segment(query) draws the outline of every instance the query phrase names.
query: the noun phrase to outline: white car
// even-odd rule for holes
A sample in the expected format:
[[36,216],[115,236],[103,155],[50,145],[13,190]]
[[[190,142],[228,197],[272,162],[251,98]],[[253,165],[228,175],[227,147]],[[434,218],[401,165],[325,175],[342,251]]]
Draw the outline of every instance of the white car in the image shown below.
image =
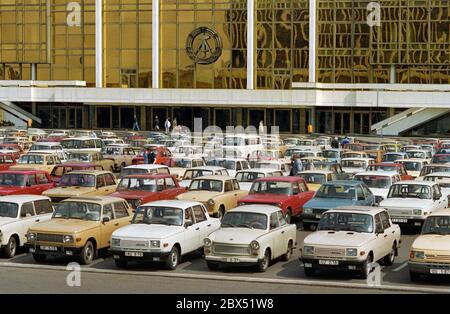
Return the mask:
[[447,196],[449,198],[449,202],[448,206],[450,209],[450,172],[436,172],[429,174],[424,177],[424,181],[426,181],[437,182],[441,188],[442,194]]
[[245,158],[250,155],[255,151],[261,150],[265,149],[262,143],[261,137],[257,135],[245,134],[237,134],[235,135],[226,135],[224,138],[224,142],[222,148],[223,148],[224,156],[228,157],[228,156],[240,158]]
[[407,150],[406,153],[409,159],[423,159],[427,161],[429,163],[431,163],[432,157],[432,152],[428,150],[420,149],[417,149],[413,150]]
[[352,179],[357,180],[364,182],[374,195],[375,197],[376,204],[379,204],[382,200],[386,199],[390,188],[394,183],[401,181],[400,175],[395,171],[369,171],[365,172],[357,173]]
[[130,261],[145,262],[164,262],[167,269],[174,270],[179,264],[181,256],[203,248],[203,240],[220,227],[219,219],[209,217],[207,210],[201,203],[189,201],[171,200],[163,200],[144,204],[138,207],[130,225],[118,229],[111,235],[111,246],[110,250],[117,266],[121,268],[127,267]]
[[218,166],[223,167],[227,169],[230,176],[234,177],[236,175],[237,171],[251,169],[249,163],[246,159],[242,158],[217,158],[215,159],[209,160],[205,163],[209,166]]
[[187,145],[183,145],[177,147],[172,151],[173,157],[177,158],[190,157],[202,158],[204,154],[203,153],[203,147],[201,146]]
[[3,248],[4,255],[9,258],[14,257],[17,248],[24,245],[27,241],[26,236],[28,229],[39,222],[50,220],[53,212],[53,208],[49,197],[34,195],[14,195],[12,196],[5,196],[0,198],[0,249]]
[[404,165],[406,170],[407,170],[408,174],[415,178],[419,177],[422,169],[425,166],[429,164],[429,162],[425,159],[414,159],[410,158],[408,159],[397,160],[393,163],[400,163]]
[[168,166],[155,164],[140,164],[138,165],[134,165],[128,166],[122,169],[120,173],[119,178],[122,178],[128,175],[141,174],[171,174],[171,173]]
[[288,176],[290,173],[292,167],[290,161],[278,160],[270,160],[266,161],[261,161],[256,163],[255,168],[267,169],[278,170],[276,171],[281,171],[283,175]]
[[428,216],[428,215],[437,210],[447,208],[448,206],[448,197],[441,192],[441,188],[437,182],[421,181],[414,180],[412,181],[401,181],[392,185],[389,191],[387,199],[380,202],[379,206],[382,207],[387,208],[391,217],[393,222],[405,225],[416,226],[420,227]]
[[261,178],[276,176],[283,176],[283,173],[279,170],[268,168],[255,168],[251,169],[243,170],[237,172],[235,176],[236,179],[239,183],[241,189],[249,192],[254,181],[255,180]]
[[374,159],[372,158],[343,158],[341,161],[341,165],[342,169],[345,173],[352,174],[352,175],[361,172],[365,171],[369,165],[375,163]]
[[183,177],[186,170],[190,168],[196,167],[205,166],[205,164],[204,160],[200,157],[173,157],[170,164],[171,165],[170,170],[171,174],[176,176],[177,180],[181,180]]
[[314,276],[317,270],[338,270],[356,272],[366,280],[372,269],[371,263],[382,260],[383,264],[388,266],[393,264],[398,253],[401,234],[400,227],[392,222],[386,209],[379,207],[353,206],[345,206],[324,212],[316,231],[307,236],[304,240],[300,260],[303,264],[306,276]]
[[222,167],[212,166],[199,166],[201,167],[197,167],[191,168],[186,170],[181,181],[180,183],[179,181],[180,186],[185,187],[189,187],[193,179],[198,178],[196,177],[207,176],[217,175],[224,176],[229,176],[227,169],[226,169]]
[[287,224],[280,208],[268,205],[243,205],[228,211],[223,218],[220,229],[212,233],[204,239],[204,247],[205,259],[210,270],[217,270],[219,266],[224,264],[240,266],[245,265],[256,265],[260,272],[266,271],[269,265],[270,261],[280,257],[284,260],[288,261],[296,244],[296,224]]

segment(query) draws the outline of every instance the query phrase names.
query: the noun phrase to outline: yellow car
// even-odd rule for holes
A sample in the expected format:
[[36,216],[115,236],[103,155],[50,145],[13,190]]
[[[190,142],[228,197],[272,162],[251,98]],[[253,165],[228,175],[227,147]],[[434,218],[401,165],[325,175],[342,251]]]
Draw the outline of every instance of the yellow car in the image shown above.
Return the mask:
[[115,169],[115,161],[111,158],[105,158],[101,152],[95,151],[85,151],[79,150],[81,151],[73,151],[69,153],[68,161],[75,162],[82,162],[98,164],[102,166],[104,170],[107,170],[113,172]]
[[44,192],[43,195],[50,197],[53,203],[57,203],[65,199],[78,196],[103,196],[115,192],[117,185],[116,177],[109,171],[97,170],[77,170],[79,171],[74,171],[64,174],[61,178],[58,187],[50,189]]
[[59,203],[51,219],[47,221],[35,224],[27,233],[27,241],[26,245],[36,261],[41,262],[45,261],[46,257],[50,255],[63,256],[78,256],[82,265],[90,264],[97,255],[98,250],[110,247],[110,239],[113,232],[119,228],[129,224],[132,217],[132,213],[131,209],[125,200],[120,198],[107,196],[105,197],[80,197],[65,200]]
[[306,182],[309,190],[316,191],[319,189],[322,184],[331,181],[336,180],[335,174],[333,171],[327,170],[306,170],[308,171],[303,171],[297,174],[299,176],[303,178]]
[[249,193],[247,191],[241,190],[238,182],[234,177],[214,175],[216,176],[204,176],[193,179],[189,187],[188,192],[178,195],[175,199],[190,201],[195,201],[203,203],[211,216],[222,218],[227,210],[237,207],[238,201]]
[[51,173],[56,164],[62,164],[57,154],[51,153],[38,153],[32,152],[34,153],[28,153],[24,155],[20,156],[19,160],[18,160],[16,165],[10,167],[10,170],[38,170],[45,171]]

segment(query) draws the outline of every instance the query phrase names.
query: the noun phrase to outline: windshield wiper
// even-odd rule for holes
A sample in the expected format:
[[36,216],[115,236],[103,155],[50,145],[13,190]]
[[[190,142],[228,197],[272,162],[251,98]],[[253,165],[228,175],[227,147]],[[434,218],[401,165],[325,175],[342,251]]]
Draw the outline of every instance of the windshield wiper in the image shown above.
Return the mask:
[[239,223],[241,224],[237,224],[236,227],[243,227],[247,228],[254,229],[253,227],[248,224],[244,223]]
[[222,222],[221,227],[235,227],[235,225],[227,223],[223,223]]

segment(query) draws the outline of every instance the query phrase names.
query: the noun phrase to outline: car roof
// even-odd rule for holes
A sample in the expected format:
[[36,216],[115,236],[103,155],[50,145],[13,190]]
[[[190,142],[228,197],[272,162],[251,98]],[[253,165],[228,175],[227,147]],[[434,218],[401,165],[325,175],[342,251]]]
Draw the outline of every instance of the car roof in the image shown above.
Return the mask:
[[314,170],[305,170],[298,173],[300,174],[333,174],[334,172],[330,170],[318,169]]
[[55,167],[62,167],[69,166],[67,167],[77,166],[85,168],[86,167],[100,166],[101,168],[101,165],[97,163],[93,163],[79,162],[66,162],[59,164],[55,165]]
[[153,174],[147,173],[149,174],[133,174],[127,175],[124,177],[122,178],[134,178],[151,179],[156,179],[169,178],[173,178],[173,175],[169,174]]
[[226,168],[218,166],[199,166],[195,167],[189,168],[185,171],[192,170],[209,170],[213,171],[222,170],[227,170]]
[[207,180],[222,180],[222,181],[226,180],[235,179],[235,177],[219,175],[210,175],[208,176],[203,176],[196,178],[192,179],[194,180],[198,179]]
[[226,212],[254,212],[266,214],[270,215],[271,214],[280,210],[280,208],[276,206],[271,205],[257,204],[253,204],[249,205],[245,205],[239,206],[228,211]]
[[246,169],[237,171],[237,173],[243,173],[247,172],[256,173],[263,173],[265,174],[275,172],[281,172],[281,170],[274,169],[268,168],[253,168],[249,169]]
[[14,170],[10,170],[0,171],[0,174],[47,174],[47,172],[43,170],[26,169],[20,170],[22,169],[18,169]]
[[384,162],[380,163],[375,163],[368,166],[378,166],[376,167],[380,166],[393,167],[403,167],[403,164],[392,162]]
[[361,161],[365,161],[374,160],[374,159],[369,157],[365,158],[358,158],[354,157],[356,158],[350,157],[352,158],[343,158],[342,161],[354,160]]
[[113,174],[109,171],[101,170],[75,170],[68,173],[69,174],[90,174],[94,175],[109,174]]
[[58,142],[37,142],[33,144],[37,144],[42,145],[53,146],[60,146],[62,145]]
[[75,197],[72,197],[61,201],[61,202],[76,201],[84,201],[97,203],[104,204],[108,204],[113,202],[124,201],[126,201],[123,199],[118,197],[108,196],[98,196],[94,197],[84,196],[79,196]]
[[362,184],[361,183],[361,181],[349,180],[333,180],[335,181],[330,181],[322,184],[326,185],[325,184],[329,185],[338,184],[342,184],[354,186]]
[[169,167],[165,165],[155,164],[142,164],[138,165],[131,165],[124,168],[125,169],[154,169],[165,168],[169,168]]
[[397,160],[398,163],[411,162],[427,162],[427,159],[417,158],[408,158],[410,159],[405,159]]
[[414,184],[433,186],[433,185],[437,184],[436,182],[432,181],[414,180],[406,180],[404,181],[400,181],[393,184],[397,185]]
[[445,177],[450,177],[450,172],[433,172],[424,176],[427,177],[440,176]]
[[428,217],[439,216],[450,216],[450,210],[448,209],[441,209],[430,213]]
[[163,200],[159,201],[155,201],[147,203],[142,204],[141,206],[160,206],[173,207],[185,209],[193,206],[200,205],[201,205],[201,203],[193,201],[183,200]]
[[364,172],[360,172],[355,174],[355,176],[360,175],[370,175],[387,176],[397,176],[399,175],[398,172],[394,171],[366,171]]
[[347,206],[340,206],[335,208],[328,211],[326,212],[339,212],[343,211],[353,213],[363,213],[368,214],[375,215],[380,212],[385,211],[386,211],[386,209],[382,207],[366,206],[356,206],[351,205]]
[[0,202],[9,202],[14,203],[21,204],[38,200],[50,200],[50,198],[46,196],[38,195],[13,195],[9,196],[6,196],[0,197]]
[[267,181],[284,182],[294,182],[303,181],[305,180],[301,177],[297,176],[273,176],[271,177],[259,178],[254,181]]

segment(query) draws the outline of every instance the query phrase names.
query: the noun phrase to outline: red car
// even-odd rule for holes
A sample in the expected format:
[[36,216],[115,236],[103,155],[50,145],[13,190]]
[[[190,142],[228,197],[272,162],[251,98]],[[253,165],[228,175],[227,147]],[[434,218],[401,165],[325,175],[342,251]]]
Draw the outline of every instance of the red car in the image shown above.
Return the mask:
[[10,166],[12,166],[16,164],[16,160],[13,154],[14,153],[0,153],[0,171],[7,170],[9,170]]
[[261,178],[254,181],[249,193],[247,196],[239,200],[238,205],[253,204],[265,204],[274,205],[280,207],[288,223],[290,223],[292,217],[299,216],[303,211],[303,207],[313,196],[315,192],[309,190],[304,179],[300,177],[271,177]]
[[175,177],[168,174],[159,174],[155,175],[149,174],[137,174],[133,175],[129,175],[121,179],[115,192],[109,195],[112,196],[119,197],[125,199],[134,210],[140,205],[148,202],[160,200],[172,200],[180,194],[184,193],[187,189],[183,187],[180,187]]
[[32,170],[10,170],[6,171],[0,171],[0,196],[11,195],[26,194],[41,195],[45,191],[51,188],[55,188],[55,183],[51,179],[50,175],[46,171]]
[[[169,165],[172,158],[172,154],[166,147],[160,146],[147,146],[147,148],[151,151],[156,151],[156,159],[154,163],[155,164]],[[144,162],[143,153],[143,149],[139,154],[140,155],[135,157],[131,160],[133,165],[143,164]]]
[[53,169],[50,175],[51,175],[51,179],[57,184],[59,184],[59,182],[62,176],[67,173],[76,170],[104,170],[102,166],[98,164],[90,163],[65,163],[57,165],[53,168]]
[[374,163],[376,164],[372,164],[367,167],[367,171],[379,171],[377,170],[386,171],[396,171],[400,174],[401,180],[414,180],[414,178],[410,175],[408,173],[404,165],[405,164],[395,163]]

